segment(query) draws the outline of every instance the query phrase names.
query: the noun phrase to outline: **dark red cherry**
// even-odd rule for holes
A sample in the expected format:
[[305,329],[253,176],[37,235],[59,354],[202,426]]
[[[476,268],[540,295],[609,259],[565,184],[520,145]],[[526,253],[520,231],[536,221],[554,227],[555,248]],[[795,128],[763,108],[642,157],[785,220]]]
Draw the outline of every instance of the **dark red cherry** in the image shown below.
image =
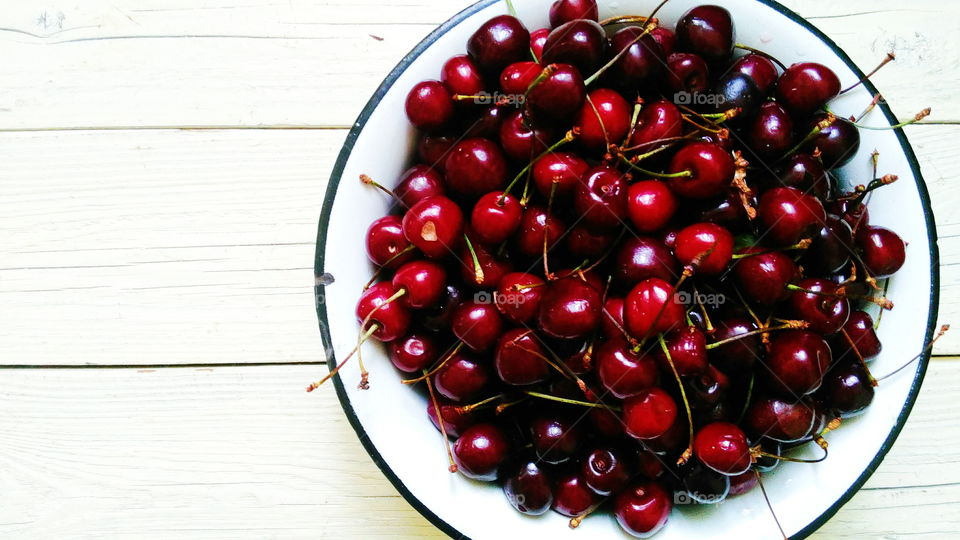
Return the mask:
[[[680,376],[693,376],[704,372],[708,365],[707,345],[705,333],[695,326],[688,326],[673,331],[666,336],[665,340],[673,366]],[[666,357],[661,350],[656,357],[661,360],[664,372],[672,375],[672,369],[666,361]]]
[[518,250],[523,254],[530,257],[542,257],[545,243],[548,250],[557,244],[563,237],[566,231],[566,226],[556,215],[548,215],[545,209],[537,206],[530,206],[525,210],[521,220],[521,225],[515,236]]
[[547,39],[551,31],[549,28],[542,28],[531,32],[530,47],[538,63],[542,63],[543,51]]
[[656,384],[658,376],[657,367],[654,357],[643,352],[634,353],[630,344],[620,335],[609,339],[602,344],[595,350],[594,359],[597,369],[598,376],[605,389],[618,398],[622,399],[638,394]]
[[406,373],[416,373],[428,367],[437,359],[440,352],[434,339],[427,335],[413,333],[390,343],[389,349],[390,360],[397,369]]
[[659,100],[652,103],[644,105],[638,117],[629,142],[630,148],[635,148],[638,153],[650,152],[671,142],[657,142],[666,139],[671,139],[681,136],[684,123],[679,108],[671,102],[664,100]]
[[657,333],[665,333],[684,324],[685,312],[685,305],[678,299],[674,288],[670,283],[658,278],[648,278],[635,286],[625,298],[624,315],[626,329],[634,338],[643,339]]
[[761,105],[757,114],[749,123],[747,137],[751,149],[762,158],[773,157],[778,157],[794,146],[793,122],[788,112],[775,102],[770,101]]
[[713,223],[695,223],[681,230],[677,235],[675,246],[675,255],[680,264],[693,267],[697,274],[705,276],[715,276],[721,274],[732,259],[734,242],[733,235],[726,229]]
[[625,329],[623,318],[623,311],[624,299],[619,297],[608,296],[604,302],[600,326],[602,336],[608,339],[619,337],[623,337]]
[[578,19],[587,19],[598,22],[599,18],[598,8],[596,0],[556,0],[551,6],[549,12],[550,25],[554,28],[558,27],[568,22]]
[[575,421],[564,418],[556,417],[543,417],[533,420],[530,426],[531,441],[534,449],[541,460],[547,463],[556,464],[569,460],[578,450],[582,441],[582,434]]
[[701,373],[683,380],[684,386],[692,411],[708,411],[717,407],[728,394],[731,384],[730,378],[711,364]]
[[[476,423],[477,415],[476,411],[464,411],[461,405],[439,397],[438,402],[440,411],[440,415],[443,419],[444,429],[448,437],[456,438],[468,428]],[[438,431],[440,431],[440,421],[432,400],[427,400],[427,414]]]
[[824,374],[832,362],[832,355],[830,347],[822,337],[812,332],[797,330],[789,330],[777,333],[771,337],[767,355],[764,362],[769,371],[771,388],[785,390],[784,395],[789,397],[806,395],[813,392],[821,385]]
[[759,54],[751,53],[737,59],[730,68],[731,71],[741,73],[751,78],[759,91],[764,96],[768,95],[778,78],[778,72],[775,64],[768,58]]
[[532,61],[526,60],[513,63],[504,68],[500,76],[500,88],[503,93],[507,95],[524,95],[529,87],[540,74],[544,68],[541,65]]
[[749,470],[741,474],[730,477],[730,488],[727,497],[730,498],[742,495],[748,493],[758,486],[759,482],[756,472]]
[[408,307],[418,309],[434,306],[441,298],[445,290],[447,275],[443,267],[431,261],[421,260],[407,263],[397,269],[392,279],[392,283],[397,290],[403,289],[407,292],[399,300]]
[[807,117],[840,93],[840,82],[836,74],[829,68],[821,64],[810,62],[794,63],[780,76],[776,89],[776,100],[796,117]]
[[879,355],[882,350],[882,345],[876,333],[872,317],[864,311],[857,310],[852,313],[843,328],[849,338],[839,335],[834,339],[836,358],[853,358],[857,360],[858,356],[852,350],[852,346],[856,346],[859,356],[865,360],[869,360]]
[[664,26],[658,26],[649,33],[660,46],[665,56],[675,53],[676,34],[670,29]]
[[471,216],[471,228],[475,236],[482,242],[490,244],[498,244],[509,239],[519,226],[522,215],[522,207],[514,196],[499,191],[495,191],[482,196],[474,206]]
[[661,477],[665,471],[665,465],[662,458],[649,451],[641,450],[637,455],[634,464],[634,469],[638,472],[640,477],[651,480]]
[[679,452],[687,443],[688,439],[688,423],[685,415],[678,414],[674,421],[667,430],[662,435],[649,439],[643,440],[644,447],[655,454],[661,455],[669,453],[672,454]]
[[709,68],[706,63],[700,56],[690,53],[672,53],[667,58],[667,73],[666,82],[668,89],[672,92],[683,92],[694,94],[704,92],[709,88],[710,82]]
[[623,173],[612,167],[605,165],[598,165],[588,171],[583,179],[574,189],[573,204],[574,209],[582,218],[583,222],[592,227],[603,230],[612,229],[622,225],[627,216],[627,180]]
[[410,208],[404,216],[402,222],[403,231],[406,239],[430,258],[439,258],[447,256],[458,246],[461,240],[463,229],[463,214],[459,207],[451,200],[442,196],[433,196],[420,201]]
[[851,227],[844,219],[832,214],[827,214],[826,219],[818,234],[813,238],[813,242],[804,254],[802,261],[804,268],[820,275],[828,275],[840,271],[849,263],[853,249],[853,237]]
[[628,289],[643,280],[654,277],[669,282],[679,279],[680,271],[677,261],[669,249],[659,241],[653,238],[640,236],[625,239],[617,252],[612,274],[613,279],[620,285]]
[[449,399],[462,403],[478,397],[480,393],[484,391],[490,381],[489,369],[472,357],[461,353],[457,353],[450,357],[446,362],[436,373],[433,381],[438,393]]
[[776,245],[792,246],[804,238],[812,238],[823,225],[826,219],[826,213],[822,204],[816,197],[806,194],[795,188],[789,187],[777,187],[764,192],[759,201],[758,218],[764,242]]
[[550,142],[553,138],[553,134],[542,127],[530,124],[526,119],[521,110],[517,110],[507,115],[500,127],[499,138],[504,153],[515,161],[525,164],[535,159],[546,150]]
[[609,144],[621,144],[629,132],[632,113],[630,104],[616,91],[604,88],[600,88],[590,92],[585,103],[581,108],[578,118],[575,124],[580,130],[578,141],[588,151],[594,153],[606,152]]
[[584,177],[590,166],[585,160],[573,153],[553,152],[537,160],[532,169],[532,176],[533,182],[539,192],[549,198],[552,190],[555,198],[566,199],[571,196],[574,190]]
[[583,223],[579,223],[570,229],[565,239],[565,246],[570,256],[578,260],[590,259],[597,260],[610,249],[617,237],[614,230],[596,230]]
[[[450,58],[443,66],[441,70],[441,80],[451,95],[476,96],[485,89],[482,73],[479,69],[467,55],[458,55]],[[460,103],[473,103],[471,100]]]
[[487,73],[497,75],[508,65],[529,57],[530,36],[529,32],[519,20],[509,15],[502,15],[493,18],[484,23],[470,38],[467,43],[467,53],[479,68]]
[[562,515],[569,517],[576,517],[584,514],[596,507],[601,501],[601,497],[588,487],[585,481],[576,470],[560,475],[554,486],[554,498],[552,509]]
[[555,281],[546,286],[541,300],[538,318],[539,327],[548,335],[563,339],[576,339],[587,335],[599,325],[602,303],[600,293],[592,286],[576,278],[568,278]]
[[581,18],[569,21],[553,29],[544,45],[543,54],[543,64],[563,63],[573,65],[582,74],[590,74],[597,70],[602,64],[607,45],[607,38],[603,28],[595,21]]
[[625,458],[625,453],[617,448],[609,447],[601,447],[593,450],[586,455],[582,462],[582,477],[588,486],[599,495],[609,495],[620,490],[628,482],[632,475],[632,466]]
[[527,515],[541,515],[549,510],[553,500],[551,480],[548,473],[539,465],[538,460],[528,460],[521,463],[512,474],[506,477],[503,486],[503,490],[508,500],[517,511]]
[[832,190],[832,180],[820,160],[808,154],[796,153],[786,159],[780,169],[778,177],[782,186],[796,188],[803,192],[812,194],[821,199],[825,199]]
[[709,105],[708,109],[718,112],[722,112],[735,108],[739,108],[740,112],[734,120],[735,123],[739,123],[754,116],[763,102],[763,97],[752,78],[739,72],[729,72],[720,78],[713,90],[713,100],[704,105]]
[[[709,355],[712,362],[724,372],[733,373],[747,372],[752,368],[761,355],[761,338],[758,334],[734,340],[710,350]],[[753,321],[744,317],[727,317],[716,322],[714,333],[711,337],[711,341],[715,343],[737,337],[757,330],[758,328]]]
[[825,335],[832,334],[840,330],[847,321],[850,313],[850,304],[847,298],[838,294],[838,285],[828,280],[816,278],[809,278],[799,281],[796,285],[805,290],[794,290],[787,301],[795,318],[809,322],[809,330]]
[[703,464],[717,472],[730,476],[738,475],[747,472],[751,465],[750,447],[745,433],[737,425],[727,422],[715,422],[698,429],[694,441],[694,454]]
[[506,182],[507,165],[500,147],[492,141],[484,138],[472,138],[460,142],[452,148],[445,162],[445,179],[448,186],[454,192],[471,197],[475,197],[503,188]]
[[417,148],[417,154],[421,162],[426,165],[435,169],[439,172],[443,173],[445,169],[445,161],[448,154],[454,145],[458,142],[457,138],[447,135],[431,135],[427,134],[420,139]]
[[611,40],[611,47],[610,54],[615,56],[626,49],[626,53],[618,59],[608,72],[610,80],[629,90],[643,89],[648,85],[657,81],[663,71],[665,64],[665,54],[657,41],[650,34],[642,35],[645,31],[639,27],[631,26],[622,29],[615,33]]
[[816,415],[815,407],[806,399],[798,401],[793,396],[788,399],[768,398],[757,399],[749,408],[746,415],[746,425],[751,434],[757,437],[765,437],[782,442],[794,442],[808,436],[812,432]]
[[485,351],[492,347],[502,332],[503,323],[500,313],[492,303],[481,303],[474,301],[467,301],[454,311],[451,321],[452,330],[455,336],[470,348],[476,351]]
[[[834,117],[832,121],[802,146],[807,151],[812,152],[816,149],[820,151],[820,158],[824,166],[829,170],[843,166],[855,156],[860,147],[860,136],[859,129],[847,119]],[[820,122],[828,119],[824,112],[813,117],[807,127],[805,133],[809,133]]]
[[426,165],[418,164],[407,170],[401,177],[397,185],[393,190],[405,208],[409,208],[421,200],[431,196],[444,195],[443,178],[439,172]]
[[506,319],[514,323],[524,325],[532,321],[538,312],[544,288],[542,279],[532,274],[520,272],[509,273],[501,279],[494,298],[498,309]]
[[818,394],[829,409],[845,418],[855,416],[863,412],[873,401],[875,390],[864,368],[857,361],[843,363],[829,371]]
[[[465,242],[456,254],[456,259],[459,264],[461,277],[464,282],[474,287],[482,289],[491,289],[496,288],[503,277],[513,271],[513,266],[509,260],[502,257],[497,257],[495,248],[478,242],[474,234],[472,238],[473,253]],[[478,263],[480,271],[476,271]],[[473,260],[476,254],[476,261]]]
[[704,142],[692,142],[681,148],[674,156],[671,161],[668,172],[673,173],[689,171],[691,175],[672,178],[668,180],[669,187],[677,194],[684,197],[702,199],[719,195],[730,185],[734,175],[734,163],[730,154],[721,147],[715,144]]
[[451,94],[441,82],[432,80],[419,83],[412,88],[407,97],[405,107],[407,117],[414,126],[425,131],[435,131],[447,125],[453,117],[453,100]]
[[583,79],[577,68],[572,65],[564,63],[551,64],[546,69],[551,71],[547,77],[529,89],[526,95],[526,103],[533,118],[542,123],[551,125],[565,124],[574,119],[579,112],[586,99],[586,90]]
[[833,200],[829,205],[830,212],[839,216],[845,220],[851,227],[855,236],[858,231],[869,224],[869,211],[866,205],[862,201],[847,199]]
[[904,264],[906,244],[899,235],[888,229],[877,226],[859,227],[856,236],[856,244],[860,251],[861,259],[867,272],[874,278],[881,278],[890,276],[897,272]]
[[639,393],[626,399],[623,404],[623,419],[625,423],[627,433],[633,437],[641,440],[655,438],[665,433],[676,419],[678,413],[676,403],[667,392],[659,388],[654,387],[643,390]]
[[368,257],[374,264],[388,268],[396,268],[417,256],[413,250],[400,255],[410,244],[404,235],[401,218],[397,216],[388,215],[373,222],[368,229],[365,244]]
[[390,281],[383,281],[375,284],[362,293],[356,307],[356,318],[362,324],[369,315],[369,320],[361,331],[365,331],[374,325],[378,328],[374,331],[373,337],[383,342],[391,342],[405,335],[410,326],[411,320],[410,311],[401,303],[395,300],[388,302],[398,291]]
[[630,221],[638,231],[647,233],[659,230],[667,225],[677,210],[678,204],[676,198],[665,182],[658,180],[642,180],[629,185],[627,197],[627,208]]
[[[702,201],[693,207],[699,211],[698,215],[698,221],[714,223],[728,229],[732,232],[749,232],[752,228],[752,223],[746,211],[741,194],[738,189],[729,189],[719,197]],[[748,198],[752,207],[756,205],[756,196]]]
[[782,251],[772,251],[758,247],[752,247],[741,253],[746,256],[736,261],[733,267],[733,273],[738,289],[749,301],[764,306],[771,306],[787,298],[791,292],[786,287],[799,275],[799,270],[792,258]]
[[729,59],[733,51],[735,40],[735,29],[731,14],[725,8],[714,5],[700,5],[689,10],[681,17],[676,26],[677,50],[696,53],[711,63],[718,63]]
[[501,429],[492,424],[477,424],[467,429],[456,441],[453,446],[453,453],[458,469],[463,475],[476,480],[487,481],[492,481],[496,480],[500,466],[508,459],[510,446],[506,436]]
[[459,284],[448,282],[442,295],[440,300],[435,307],[428,310],[423,310],[419,315],[424,328],[433,332],[449,331],[449,324],[452,313],[455,309],[465,298],[466,292]]
[[530,329],[510,329],[501,336],[498,342],[494,358],[494,366],[500,379],[507,384],[519,386],[532,384],[545,380],[550,373],[550,369],[544,359],[548,354]]
[[729,493],[730,483],[729,476],[719,473],[704,465],[698,460],[691,460],[680,467],[678,472],[681,477],[678,491],[684,491],[686,502],[701,504],[716,504],[725,500]]
[[614,500],[614,515],[622,529],[636,538],[649,538],[658,532],[666,523],[672,509],[672,495],[657,482],[645,481],[634,484],[618,494]]

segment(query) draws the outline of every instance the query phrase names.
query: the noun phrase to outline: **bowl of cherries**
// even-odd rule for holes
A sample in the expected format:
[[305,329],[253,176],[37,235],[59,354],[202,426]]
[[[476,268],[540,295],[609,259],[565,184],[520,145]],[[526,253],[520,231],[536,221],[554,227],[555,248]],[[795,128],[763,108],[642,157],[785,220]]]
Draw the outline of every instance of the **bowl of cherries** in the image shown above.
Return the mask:
[[447,535],[473,538],[540,538],[554,534],[597,538],[803,538],[819,528],[861,487],[894,443],[918,394],[936,329],[938,286],[936,234],[928,195],[912,150],[897,121],[867,78],[827,36],[772,0],[730,0],[708,6],[692,1],[484,0],[437,28],[390,73],[361,114],[340,153],[322,210],[316,255],[317,309],[330,371],[307,390],[332,382],[349,419],[371,457],[406,499]]

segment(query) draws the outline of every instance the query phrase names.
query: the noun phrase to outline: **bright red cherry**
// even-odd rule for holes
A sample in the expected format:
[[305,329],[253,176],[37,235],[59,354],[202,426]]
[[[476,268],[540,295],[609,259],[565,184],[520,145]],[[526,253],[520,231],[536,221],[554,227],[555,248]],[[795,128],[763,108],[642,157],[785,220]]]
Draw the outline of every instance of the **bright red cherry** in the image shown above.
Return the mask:
[[586,90],[583,78],[577,68],[569,64],[561,63],[552,64],[546,69],[551,71],[547,77],[527,90],[526,97],[526,103],[533,118],[539,122],[552,125],[565,123],[575,118],[586,100]]
[[836,74],[829,68],[821,64],[810,62],[792,64],[780,77],[776,89],[776,101],[797,117],[804,117],[811,114],[824,105],[828,101],[838,95],[840,90],[840,82]]
[[737,425],[726,422],[714,422],[699,429],[694,440],[694,454],[704,465],[724,475],[733,476],[741,474],[749,470],[751,463],[750,447],[745,433]]
[[799,281],[796,285],[803,290],[793,290],[788,300],[790,309],[796,318],[808,322],[810,330],[824,335],[832,334],[839,331],[847,321],[850,313],[850,304],[848,299],[841,294],[837,285],[829,280],[814,278],[809,278]]
[[537,316],[544,288],[542,279],[532,274],[520,272],[509,273],[501,279],[494,298],[498,309],[506,319],[516,324],[525,325],[529,323]]
[[476,351],[485,351],[492,347],[501,334],[503,325],[501,315],[494,305],[490,303],[479,303],[475,301],[469,301],[464,303],[454,311],[451,321],[453,334],[470,348]]
[[535,460],[529,460],[517,467],[515,472],[507,477],[503,485],[503,490],[508,500],[517,511],[527,515],[541,515],[549,510],[553,500],[551,481],[547,471]]
[[[513,266],[508,258],[496,257],[495,248],[484,244],[480,244],[475,236],[471,237],[473,252],[470,251],[470,247],[464,243],[456,254],[456,258],[460,269],[461,279],[466,283],[481,289],[491,289],[497,287],[503,277],[513,271]],[[476,261],[473,260],[476,254]]]
[[587,171],[585,178],[577,186],[574,192],[574,209],[582,218],[587,225],[603,230],[616,228],[622,224],[627,215],[627,180],[623,173],[612,167],[605,165],[599,165]]
[[530,47],[538,63],[542,63],[543,50],[551,30],[548,28],[542,28],[531,32],[531,40]]
[[494,75],[498,74],[509,64],[529,57],[530,33],[519,20],[509,15],[502,15],[493,18],[484,23],[470,38],[467,43],[467,51],[470,57],[481,70]]
[[639,282],[649,278],[658,278],[665,281],[673,281],[680,277],[680,269],[676,259],[669,249],[662,243],[654,238],[640,236],[626,239],[616,253],[615,263],[612,272],[612,276],[616,283],[628,289]]
[[602,500],[586,483],[577,470],[560,476],[554,484],[554,498],[552,509],[562,515],[569,517],[576,517],[584,514],[597,506]]
[[553,139],[553,134],[542,126],[531,124],[524,115],[522,110],[516,110],[507,115],[500,127],[499,134],[499,140],[505,154],[518,163],[527,163],[535,159],[547,149],[548,145]]
[[600,88],[590,92],[587,97],[586,103],[582,106],[575,124],[580,130],[578,141],[584,148],[593,153],[601,153],[606,151],[609,144],[621,144],[629,132],[632,112],[630,104],[616,91],[604,88]]
[[770,250],[759,247],[753,247],[742,252],[745,256],[736,261],[733,267],[733,275],[739,290],[750,301],[763,306],[771,306],[787,298],[791,292],[786,288],[799,274],[799,270],[792,258],[782,251]]
[[759,54],[751,53],[737,59],[731,67],[731,71],[741,73],[751,78],[762,95],[767,95],[773,87],[779,77],[776,65],[768,58]]
[[373,222],[368,229],[365,244],[368,257],[373,263],[390,269],[395,268],[416,257],[415,251],[403,252],[410,244],[404,235],[401,218],[393,215],[388,215]]
[[427,335],[414,333],[391,342],[389,348],[390,360],[397,369],[406,373],[417,373],[431,365],[437,359],[440,352],[434,339]]
[[641,391],[637,394],[626,399],[623,404],[623,417],[627,433],[633,437],[641,440],[655,438],[665,433],[676,420],[678,412],[676,403],[670,395],[660,388],[653,387]]
[[523,211],[517,198],[501,191],[495,191],[482,196],[474,206],[471,216],[471,229],[478,239],[482,242],[490,244],[499,244],[511,237],[519,226]]
[[405,208],[409,208],[424,198],[437,195],[444,195],[443,177],[438,171],[425,165],[418,164],[407,170],[401,177],[397,185],[393,190]]
[[624,302],[623,298],[608,296],[605,301],[603,307],[601,321],[601,333],[604,337],[609,339],[617,337],[621,337],[624,335],[623,308]]
[[589,74],[597,70],[602,64],[607,45],[607,38],[603,28],[595,21],[580,18],[567,22],[555,28],[550,34],[544,46],[543,53],[543,64],[565,63],[574,66],[581,74]]
[[760,198],[758,210],[758,219],[763,235],[764,242],[786,246],[795,244],[805,238],[812,238],[824,223],[826,219],[826,213],[822,204],[816,197],[806,194],[795,188],[789,187],[777,187],[766,191]]
[[704,142],[693,142],[681,148],[674,156],[670,164],[669,170],[671,174],[689,171],[690,175],[672,178],[668,180],[669,185],[674,192],[682,197],[695,198],[707,198],[716,196],[722,193],[732,182],[735,170],[733,160],[730,154],[721,147],[715,144]]
[[[465,411],[460,404],[453,402],[441,397],[438,401],[440,411],[440,415],[443,419],[444,429],[448,437],[456,438],[468,428],[477,422],[477,410]],[[432,400],[427,400],[427,413],[435,427],[440,431],[440,421]]]
[[521,220],[521,225],[515,237],[518,251],[529,257],[538,257],[542,256],[545,243],[548,250],[554,247],[563,237],[566,231],[566,226],[557,216],[548,214],[544,208],[531,206],[525,210]]
[[426,131],[435,131],[447,125],[453,117],[454,110],[452,97],[444,85],[438,81],[425,81],[413,86],[406,100],[405,109],[409,120],[415,126]]
[[635,484],[620,492],[615,498],[613,511],[618,523],[628,533],[637,538],[649,538],[658,532],[666,523],[672,509],[672,495],[657,482],[645,481]]
[[649,278],[637,284],[630,292],[625,299],[624,310],[624,316],[626,328],[630,335],[637,339],[642,339],[658,333],[665,333],[684,324],[685,314],[685,305],[679,301],[674,288],[670,283],[658,278]]
[[587,335],[599,325],[602,303],[600,293],[592,286],[577,278],[572,277],[555,281],[546,286],[541,300],[538,319],[540,329],[550,336],[563,339],[576,339]]
[[[708,361],[706,336],[703,331],[694,326],[688,326],[673,331],[666,336],[665,340],[673,366],[680,376],[693,376],[704,372],[708,366]],[[666,373],[673,373],[663,352],[658,349],[657,358],[661,361]]]
[[620,490],[632,476],[632,466],[625,458],[626,454],[618,449],[610,447],[604,447],[595,449],[587,454],[582,463],[582,476],[587,485],[599,495],[609,495]]
[[476,197],[501,188],[506,184],[507,165],[502,152],[497,144],[487,139],[479,138],[474,138],[462,141],[454,146],[447,157],[445,163],[445,178],[448,186],[452,191],[467,196]]
[[677,235],[675,246],[675,254],[681,265],[693,267],[698,275],[713,276],[721,274],[732,259],[734,242],[733,235],[726,229],[713,223],[696,223],[681,230]]
[[906,244],[899,235],[888,229],[877,226],[860,227],[855,238],[857,246],[860,250],[861,259],[868,273],[875,278],[887,277],[897,272],[904,265]]
[[549,17],[551,25],[554,29],[568,22],[578,19],[586,19],[594,21],[599,21],[599,13],[596,0],[556,0],[551,6],[549,12]]
[[500,88],[503,93],[509,95],[523,95],[542,71],[543,67],[535,62],[527,60],[509,64],[503,71],[500,76]]
[[673,141],[659,142],[665,139],[673,139],[681,136],[684,124],[679,108],[671,102],[664,100],[659,100],[643,106],[637,120],[628,145],[638,153],[650,152]]
[[463,214],[459,207],[451,200],[442,196],[433,196],[422,200],[409,209],[403,218],[402,223],[403,232],[407,240],[422,251],[427,256],[431,258],[440,258],[446,256],[459,245],[463,231]]
[[811,393],[820,387],[825,373],[832,363],[831,349],[825,340],[816,333],[799,330],[789,330],[772,335],[764,363],[770,372],[771,388],[783,390],[786,397],[799,396]]
[[666,226],[677,210],[678,204],[675,196],[664,181],[657,180],[642,180],[629,185],[627,196],[627,208],[630,221],[638,231],[647,233],[659,230]]
[[[451,95],[477,96],[485,87],[482,74],[479,69],[467,55],[458,55],[450,58],[443,66],[441,70],[441,80]],[[472,103],[472,101],[466,101],[465,103]]]
[[598,376],[605,389],[619,399],[623,399],[640,393],[656,384],[658,377],[657,366],[653,356],[642,352],[634,353],[630,344],[621,336],[617,336],[606,341],[597,348],[594,355]]
[[566,199],[572,196],[574,190],[584,177],[590,166],[585,160],[573,153],[553,152],[537,160],[532,169],[532,176],[533,182],[539,192],[548,198],[553,190],[555,198]]
[[544,359],[548,354],[541,345],[539,340],[534,336],[532,330],[518,329],[509,330],[501,336],[498,342],[494,358],[494,366],[500,379],[507,384],[519,386],[533,384],[545,380],[550,373],[550,369]]
[[402,303],[411,308],[418,309],[430,307],[438,303],[445,290],[447,275],[443,267],[431,261],[420,260],[407,263],[397,269],[392,279],[392,283],[397,290],[403,289],[407,292],[399,299]]
[[450,357],[434,376],[433,383],[438,393],[447,398],[462,403],[478,397],[487,387],[491,379],[488,368],[476,359],[463,353],[457,353]]
[[390,281],[383,281],[375,284],[362,293],[356,307],[356,315],[358,322],[362,323],[369,316],[369,320],[361,331],[365,331],[375,325],[374,337],[383,342],[391,342],[405,335],[411,324],[410,310],[396,300],[389,301],[398,291]]
[[484,481],[494,481],[497,477],[499,467],[508,459],[510,446],[509,442],[501,429],[491,424],[478,424],[467,429],[457,440],[453,446],[453,453],[459,472],[472,479]]

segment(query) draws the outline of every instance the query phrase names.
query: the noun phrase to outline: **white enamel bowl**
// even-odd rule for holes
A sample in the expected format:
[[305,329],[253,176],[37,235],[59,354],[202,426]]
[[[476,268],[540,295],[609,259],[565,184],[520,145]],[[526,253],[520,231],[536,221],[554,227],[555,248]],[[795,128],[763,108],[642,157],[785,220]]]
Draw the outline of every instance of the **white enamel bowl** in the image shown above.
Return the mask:
[[[353,314],[359,292],[373,270],[364,253],[364,233],[369,223],[388,212],[386,197],[356,181],[361,172],[390,183],[410,165],[416,134],[406,119],[403,106],[407,91],[420,80],[439,78],[439,68],[448,57],[463,53],[468,36],[486,20],[507,10],[502,1],[484,0],[455,16],[427,37],[391,72],[363,110],[348,137],[332,175],[320,219],[316,258],[318,313],[322,338],[332,364],[355,345],[358,327]],[[425,414],[425,398],[401,384],[382,348],[368,344],[364,358],[372,377],[369,391],[356,390],[357,363],[348,363],[334,383],[344,409],[371,457],[409,503],[449,536],[479,539],[536,538],[618,539],[627,537],[609,515],[586,519],[578,530],[570,531],[565,518],[553,513],[534,519],[515,512],[497,485],[478,483],[448,472],[440,436]],[[897,307],[884,315],[879,334],[885,348],[873,364],[875,373],[887,373],[921,351],[930,338],[936,321],[938,296],[938,256],[935,231],[928,195],[914,155],[902,131],[863,131],[860,152],[841,172],[847,184],[864,183],[870,179],[869,153],[879,149],[882,173],[897,174],[900,181],[875,193],[870,206],[871,221],[897,231],[909,244],[906,264],[890,284],[888,294]],[[789,537],[802,539],[823,524],[860,488],[887,453],[904,424],[917,395],[927,364],[926,354],[915,366],[882,383],[869,410],[830,435],[830,458],[818,465],[784,464],[765,479],[765,486]],[[787,63],[803,60],[820,62],[834,69],[845,86],[858,80],[863,74],[834,43],[803,19],[773,1],[726,0],[721,3],[733,13],[739,41],[759,47]],[[774,539],[780,536],[760,494],[756,491],[712,507],[676,507],[666,527],[657,535],[658,540],[691,539]],[[519,16],[530,30],[547,26],[547,13],[552,0],[514,0]],[[657,2],[653,0],[600,1],[601,16],[648,13]],[[876,90],[868,84],[831,103],[834,110],[848,115],[860,112]],[[701,1],[671,0],[657,16],[671,27],[683,12]],[[892,113],[884,105],[867,120],[879,126],[893,121]]]

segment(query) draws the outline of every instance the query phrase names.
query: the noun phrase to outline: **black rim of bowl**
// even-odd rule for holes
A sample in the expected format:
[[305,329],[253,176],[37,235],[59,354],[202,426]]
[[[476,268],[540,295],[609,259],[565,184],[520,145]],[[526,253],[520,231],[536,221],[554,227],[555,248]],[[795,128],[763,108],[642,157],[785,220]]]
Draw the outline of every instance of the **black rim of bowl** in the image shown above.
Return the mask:
[[[317,277],[316,295],[318,299],[323,295],[324,262],[328,224],[343,171],[356,141],[370,116],[399,77],[418,57],[440,37],[472,15],[502,0],[481,0],[460,12],[442,24],[425,38],[393,68],[364,107],[346,138],[330,177],[319,221],[314,270]],[[909,393],[893,427],[877,453],[857,480],[824,512],[792,537],[797,540],[807,537],[829,520],[863,486],[880,464],[900,434],[915,403],[927,369],[931,352],[927,347],[918,364]],[[371,458],[407,502],[434,525],[452,538],[468,538],[433,512],[411,493],[386,462],[367,435],[351,404],[340,377],[336,375],[333,380],[338,397],[351,425]],[[927,228],[931,263],[930,311],[924,343],[929,346],[936,326],[939,302],[939,254],[936,229],[928,192],[915,154],[902,129],[897,128],[895,133],[910,166],[922,204]],[[834,41],[799,15],[773,0],[754,0],[771,8],[805,28],[823,42],[861,79],[865,75]],[[335,362],[325,303],[318,301],[316,307],[321,336],[329,368],[333,369]],[[898,121],[887,104],[881,102],[879,106],[891,126]],[[874,96],[879,92],[869,80],[864,85]]]

